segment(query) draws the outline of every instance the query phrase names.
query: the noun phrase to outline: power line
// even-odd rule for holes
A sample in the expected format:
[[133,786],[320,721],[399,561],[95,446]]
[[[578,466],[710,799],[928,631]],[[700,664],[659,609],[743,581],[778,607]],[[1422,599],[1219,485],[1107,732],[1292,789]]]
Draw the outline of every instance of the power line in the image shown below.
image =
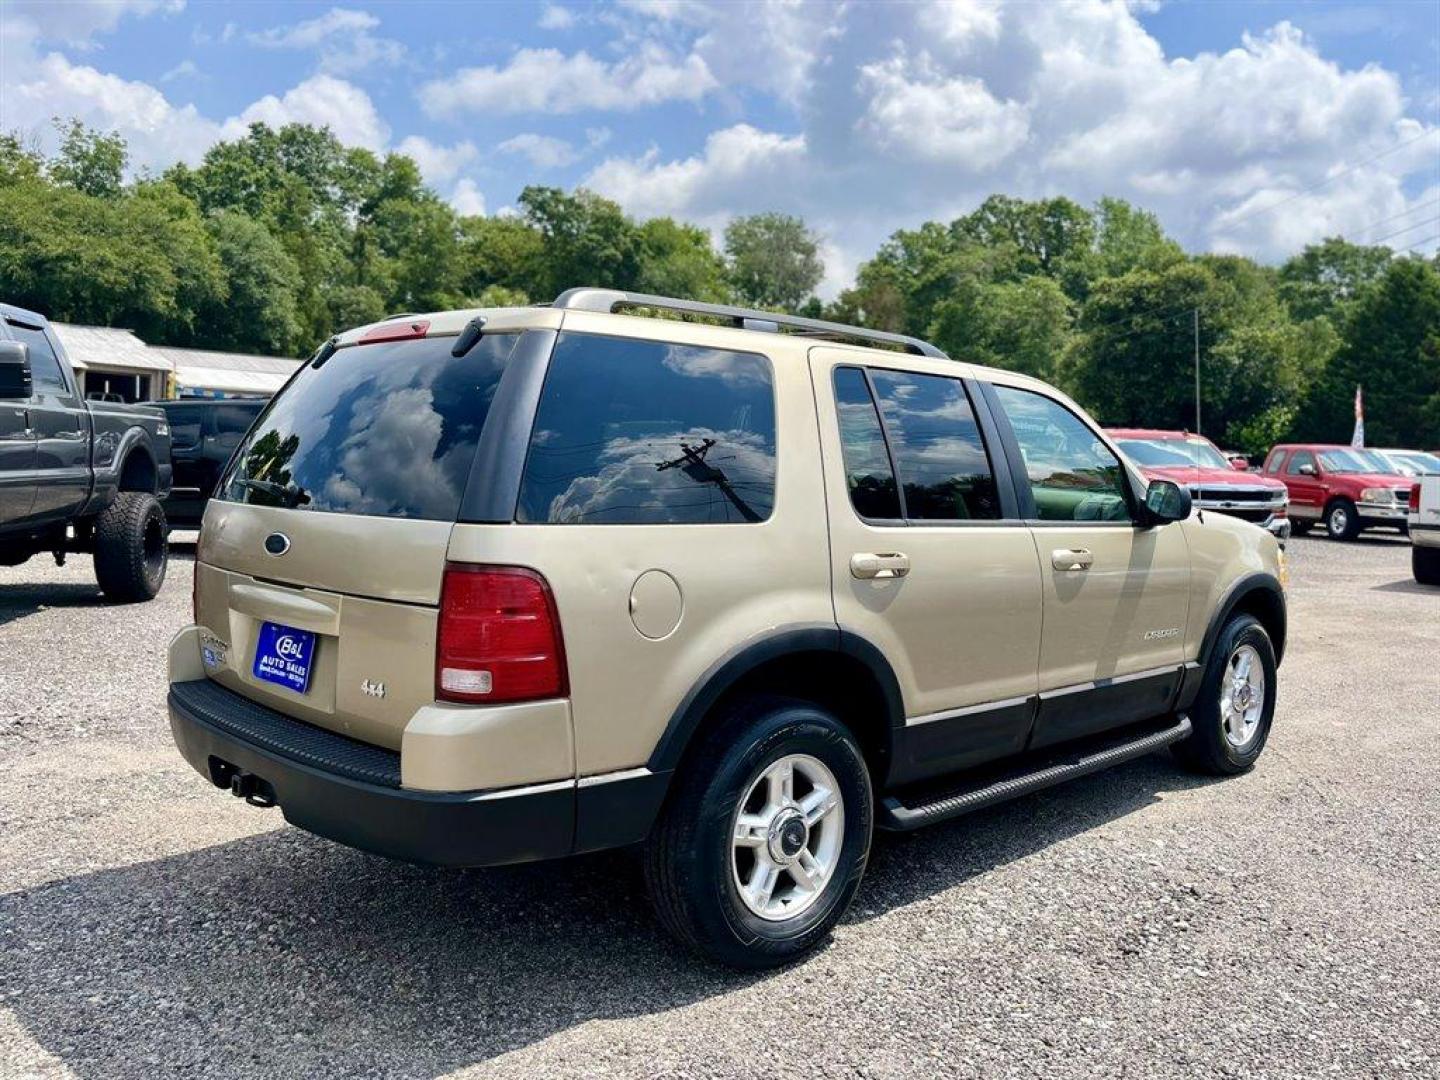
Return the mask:
[[1385,235],[1369,242],[1371,246],[1377,245],[1385,240],[1401,235],[1412,230],[1430,225],[1440,221],[1440,215],[1435,216],[1415,223]]
[[1368,164],[1394,153],[1426,137],[1437,134],[1440,130],[1432,128],[1376,154],[1353,164],[1331,175],[1276,202],[1263,207],[1253,209],[1225,223],[1224,227],[1228,229],[1259,214],[1267,213],[1296,200],[1349,174]]
[[[1368,233],[1380,226],[1409,215],[1421,209],[1440,207],[1440,198],[1427,202],[1417,203],[1398,213],[1370,223],[1358,231],[1362,233]],[[1360,241],[1364,243],[1371,243],[1368,241]]]

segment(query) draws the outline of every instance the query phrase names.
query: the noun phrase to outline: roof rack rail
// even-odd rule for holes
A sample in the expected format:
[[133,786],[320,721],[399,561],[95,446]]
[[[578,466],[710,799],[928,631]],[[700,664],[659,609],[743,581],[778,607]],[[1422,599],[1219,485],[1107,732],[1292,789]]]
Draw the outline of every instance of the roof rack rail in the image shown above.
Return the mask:
[[910,353],[947,360],[947,354],[931,343],[912,336],[861,328],[838,323],[753,309],[602,288],[581,287],[567,290],[557,297],[552,306],[561,309],[611,313],[623,308],[646,307],[725,320],[738,328],[776,332],[783,327],[807,336],[847,339],[899,346]]

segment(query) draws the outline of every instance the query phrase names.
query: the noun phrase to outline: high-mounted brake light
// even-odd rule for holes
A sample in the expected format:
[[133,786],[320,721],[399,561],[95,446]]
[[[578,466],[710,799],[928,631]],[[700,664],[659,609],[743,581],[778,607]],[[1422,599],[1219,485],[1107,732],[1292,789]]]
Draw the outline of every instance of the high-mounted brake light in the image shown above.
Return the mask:
[[429,320],[398,320],[377,325],[363,334],[357,341],[357,345],[403,340],[424,337],[429,330]]
[[444,572],[437,639],[435,692],[438,700],[471,703],[509,703],[564,696],[568,691],[568,678],[559,619],[553,597],[544,577],[530,569],[508,566],[448,564]]

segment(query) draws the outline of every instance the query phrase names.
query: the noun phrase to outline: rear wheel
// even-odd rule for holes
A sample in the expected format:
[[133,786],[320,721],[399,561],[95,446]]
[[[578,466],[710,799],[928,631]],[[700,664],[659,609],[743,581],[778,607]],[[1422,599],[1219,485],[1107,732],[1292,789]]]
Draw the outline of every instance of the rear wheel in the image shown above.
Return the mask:
[[1360,520],[1355,505],[1349,499],[1337,499],[1327,506],[1324,519],[1326,530],[1330,538],[1338,540],[1353,540],[1360,532]]
[[752,969],[772,967],[800,957],[825,939],[854,896],[868,857],[873,820],[873,800],[867,767],[851,732],[829,713],[809,703],[765,697],[740,704],[700,746],[680,777],[647,846],[645,864],[647,883],[661,922],[678,940],[727,966]]
[[1440,585],[1440,548],[1412,546],[1412,569],[1414,578],[1418,583],[1430,585]]
[[97,579],[101,589],[109,599],[119,602],[148,601],[157,595],[164,581],[168,554],[166,522],[162,507],[152,494],[141,492],[122,492],[96,520],[94,539],[94,560]]
[[1194,771],[1223,776],[1240,774],[1251,768],[1265,746],[1272,723],[1276,697],[1276,663],[1270,638],[1258,620],[1248,614],[1231,618],[1218,637],[1191,715],[1193,733],[1174,747],[1177,757]]

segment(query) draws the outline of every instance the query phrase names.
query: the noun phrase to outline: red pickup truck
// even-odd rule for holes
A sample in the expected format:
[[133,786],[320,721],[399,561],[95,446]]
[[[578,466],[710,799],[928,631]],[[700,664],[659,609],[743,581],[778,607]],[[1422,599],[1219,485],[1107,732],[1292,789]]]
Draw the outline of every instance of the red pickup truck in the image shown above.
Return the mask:
[[1108,432],[1121,448],[1146,476],[1170,480],[1189,488],[1194,508],[1219,512],[1238,517],[1266,528],[1283,543],[1290,535],[1286,485],[1275,479],[1249,472],[1243,464],[1232,463],[1209,439],[1183,431],[1133,428],[1108,428]]
[[1330,444],[1279,444],[1270,450],[1263,473],[1283,481],[1290,494],[1290,512],[1296,534],[1303,534],[1312,524],[1323,524],[1330,538],[1351,540],[1363,529],[1380,526],[1397,528],[1403,535],[1407,530],[1406,517],[1411,481],[1376,451]]

